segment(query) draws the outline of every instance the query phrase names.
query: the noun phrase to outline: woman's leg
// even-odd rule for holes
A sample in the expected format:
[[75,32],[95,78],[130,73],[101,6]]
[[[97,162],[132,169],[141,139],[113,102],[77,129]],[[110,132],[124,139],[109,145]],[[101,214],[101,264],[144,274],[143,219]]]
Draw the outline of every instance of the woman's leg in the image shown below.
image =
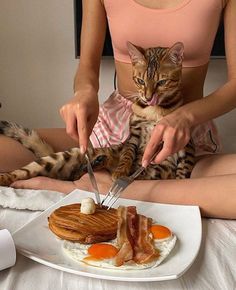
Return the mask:
[[213,155],[206,155],[199,159],[194,168],[191,175],[191,178],[205,177],[210,176],[226,175],[231,174],[236,174],[236,154],[217,154]]
[[55,152],[59,152],[67,150],[74,147],[79,147],[78,142],[74,141],[68,134],[67,136],[66,130],[63,128],[46,128],[41,129],[35,129],[41,138],[47,143],[51,145]]
[[[174,204],[193,205],[199,205],[202,215],[206,217],[236,219],[236,154],[231,155],[216,155],[203,158],[198,161],[192,173],[192,178],[181,180],[156,180],[134,181],[125,191],[121,197],[146,201]],[[74,182],[64,182],[45,178],[37,177],[30,180],[15,182],[15,187],[20,188],[35,188],[56,190],[67,193],[76,188],[92,191],[91,184],[87,174],[80,179]],[[100,192],[107,193],[110,187],[112,182],[110,174],[103,172],[97,172],[96,176]]]
[[8,172],[9,171],[14,170],[21,167],[34,160],[35,157],[33,153],[32,153],[24,147],[18,142],[10,138],[0,135],[0,173]]
[[[122,195],[122,197],[141,200],[173,204],[196,205],[200,206],[202,215],[206,217],[210,217],[236,219],[236,154],[232,154],[230,155],[216,155],[205,157],[198,161],[192,173],[192,178],[181,180],[155,180],[135,181],[126,189]],[[107,193],[112,182],[110,176],[105,173],[95,173],[99,184],[99,188],[102,193]],[[80,188],[86,190],[92,190],[87,174],[80,180],[74,182],[77,188]]]
[[[10,138],[0,135],[0,172],[8,172],[19,168],[27,164],[35,159],[35,156],[31,152],[18,142]],[[53,147],[56,153],[57,152],[66,150],[70,148],[78,146],[76,142],[67,135],[65,129],[53,129],[38,129],[36,130],[42,139]]]
[[208,217],[228,218],[236,219],[236,154],[231,154],[229,155],[214,155],[203,158],[198,161],[193,171],[190,179],[180,180],[143,181],[136,181],[128,188],[124,194],[126,197],[149,201],[175,204],[196,205],[200,206],[202,215]]

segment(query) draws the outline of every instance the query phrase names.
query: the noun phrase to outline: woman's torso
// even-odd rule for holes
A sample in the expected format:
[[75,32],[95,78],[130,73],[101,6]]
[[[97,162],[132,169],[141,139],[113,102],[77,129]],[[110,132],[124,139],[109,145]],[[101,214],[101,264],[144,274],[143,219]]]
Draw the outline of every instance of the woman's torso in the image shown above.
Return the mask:
[[[183,82],[182,91],[185,103],[201,98],[203,95],[203,89],[205,77],[207,72],[208,64],[193,68],[182,68],[182,84]],[[117,61],[115,61],[116,70],[117,74],[117,87],[120,94],[124,96],[128,96],[131,94],[136,92],[136,88],[134,82],[132,78],[132,68],[131,64],[124,63]]]
[[[185,102],[196,100],[203,96],[203,88],[208,66],[208,62],[211,49],[217,29],[222,10],[222,0],[208,0],[208,6],[199,8],[196,12],[197,4],[201,5],[198,0],[121,0],[117,1],[111,0],[104,0],[104,4],[106,9],[109,23],[115,56],[115,63],[117,75],[117,83],[119,92],[123,95],[127,96],[137,91],[132,78],[132,66],[128,59],[127,53],[125,50],[125,41],[130,41],[139,46],[147,47],[160,46],[170,46],[170,44],[181,40],[186,46],[186,59],[183,64],[183,94]],[[155,21],[161,24],[162,30],[155,29]],[[195,16],[197,23],[191,22]],[[137,19],[140,19],[141,23],[137,24]],[[195,29],[196,24],[199,24],[199,28]],[[186,23],[188,18],[191,23]],[[172,21],[175,25],[169,25]],[[160,40],[156,40],[160,34]],[[149,39],[145,40],[146,34]],[[169,31],[168,36],[164,35]],[[185,26],[189,29],[184,30]],[[207,31],[209,25],[211,28]],[[143,14],[144,19],[141,20]]]

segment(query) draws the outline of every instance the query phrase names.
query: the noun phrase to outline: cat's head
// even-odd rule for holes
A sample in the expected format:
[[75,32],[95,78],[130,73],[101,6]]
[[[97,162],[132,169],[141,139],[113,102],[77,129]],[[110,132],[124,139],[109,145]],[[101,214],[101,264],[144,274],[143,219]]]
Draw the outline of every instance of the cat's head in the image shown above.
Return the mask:
[[180,98],[180,94],[176,93],[180,91],[181,85],[182,65],[184,48],[183,43],[179,42],[175,43],[172,47],[168,48],[159,47],[144,49],[136,46],[129,42],[128,41],[127,45],[131,60],[133,69],[133,79],[138,91],[138,98],[136,98],[136,102],[142,106],[160,106],[166,108],[170,108],[174,103],[178,102],[177,98]]

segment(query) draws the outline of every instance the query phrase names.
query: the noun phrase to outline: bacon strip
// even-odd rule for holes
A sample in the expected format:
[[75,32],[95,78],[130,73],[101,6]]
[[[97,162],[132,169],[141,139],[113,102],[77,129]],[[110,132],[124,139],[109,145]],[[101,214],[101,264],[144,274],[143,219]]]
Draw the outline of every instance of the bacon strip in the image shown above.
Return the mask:
[[151,231],[150,230],[152,222],[152,219],[142,215],[138,215],[138,227],[136,233],[137,235],[135,240],[134,249],[134,255],[133,260],[137,263],[139,264],[151,262],[153,260],[158,257],[158,254],[154,246],[153,241],[152,235],[150,235]]
[[117,211],[118,215],[118,223],[117,238],[117,242],[118,246],[120,249],[116,256],[115,263],[116,266],[120,266],[124,264],[124,262],[126,262],[133,259],[133,251],[134,241],[131,234],[132,230],[132,224],[134,223],[134,219],[136,216],[136,208],[134,207],[129,207],[127,208],[123,206],[120,206]]
[[157,257],[157,253],[154,247],[152,236],[150,234],[150,228],[153,220],[142,215],[137,214],[136,207],[128,207],[120,206],[117,211],[118,215],[118,221],[117,240],[118,246],[120,249],[116,257],[115,262],[116,266],[121,266],[126,262],[132,260],[139,264],[146,263],[151,261]]

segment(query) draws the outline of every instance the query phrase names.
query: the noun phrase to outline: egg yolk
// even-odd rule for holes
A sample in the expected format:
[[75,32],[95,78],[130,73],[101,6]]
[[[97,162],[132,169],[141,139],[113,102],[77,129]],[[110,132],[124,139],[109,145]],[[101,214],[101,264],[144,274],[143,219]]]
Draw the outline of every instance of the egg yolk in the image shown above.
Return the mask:
[[162,239],[167,238],[171,236],[171,232],[167,227],[160,225],[155,225],[151,226],[151,233],[153,234],[153,238],[156,239]]
[[97,259],[106,259],[113,258],[117,254],[119,250],[115,247],[113,245],[107,244],[94,244],[88,248],[88,254]]

